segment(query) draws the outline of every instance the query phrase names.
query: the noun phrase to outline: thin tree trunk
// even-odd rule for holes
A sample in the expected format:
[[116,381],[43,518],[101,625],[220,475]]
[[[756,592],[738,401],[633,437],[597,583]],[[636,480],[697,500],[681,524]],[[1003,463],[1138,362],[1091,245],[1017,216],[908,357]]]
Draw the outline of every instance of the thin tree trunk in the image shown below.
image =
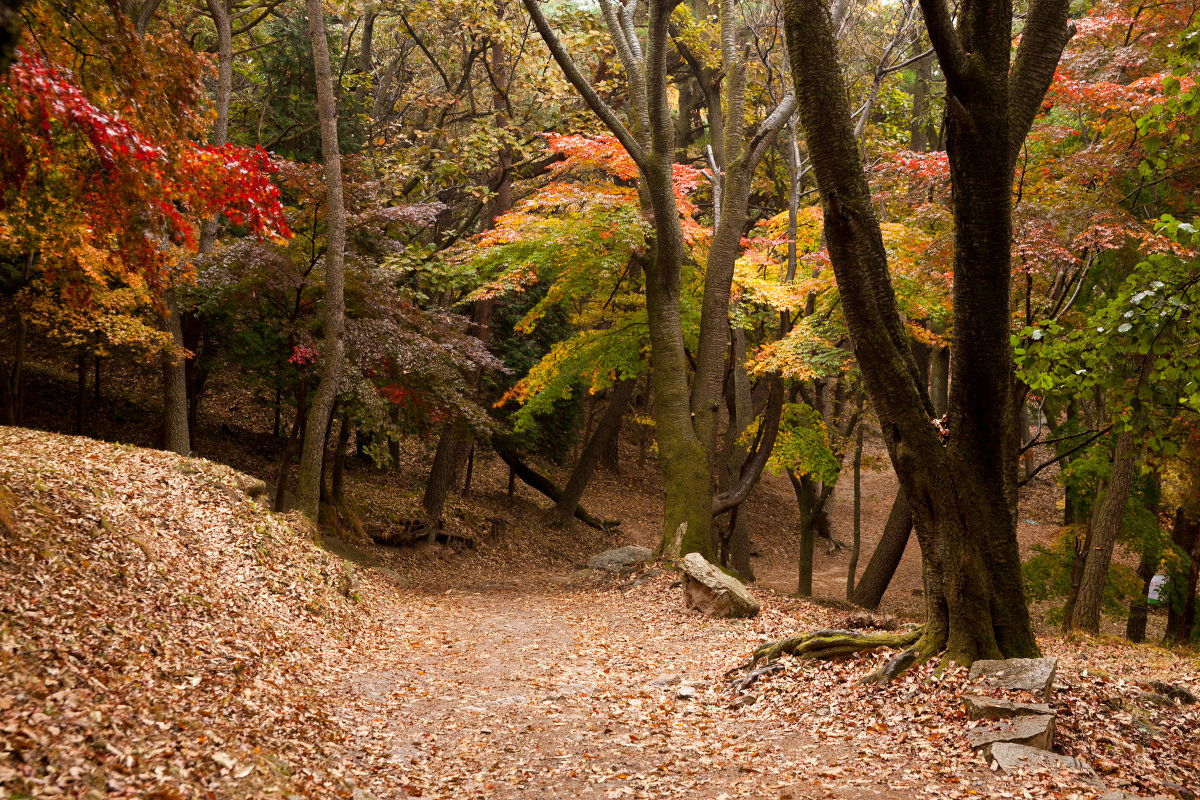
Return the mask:
[[164,296],[165,313],[163,319],[164,328],[171,336],[171,349],[164,351],[161,357],[164,390],[163,449],[187,456],[191,449],[188,427],[188,404],[183,352],[185,348],[175,289],[169,287]]
[[339,430],[334,455],[331,484],[331,498],[333,503],[340,507],[345,505],[344,481],[346,453],[351,425],[349,415],[344,413],[341,418]]
[[455,434],[451,426],[447,425],[443,430],[438,442],[422,501],[423,507],[430,519],[436,523],[440,523],[443,516],[445,501],[454,479],[457,453],[460,439]]
[[602,450],[614,431],[618,429],[637,383],[636,379],[624,379],[615,384],[608,406],[588,441],[556,505],[556,525],[561,528],[568,527],[596,466],[599,462]]
[[1105,496],[1098,502],[1090,523],[1090,545],[1087,549],[1082,578],[1072,617],[1064,621],[1064,627],[1077,628],[1094,634],[1099,632],[1103,595],[1113,551],[1132,486],[1141,449],[1132,431],[1118,434],[1114,455],[1111,476]]
[[1139,643],[1145,641],[1148,615],[1150,584],[1160,560],[1160,555],[1155,548],[1147,547],[1142,554],[1136,573],[1142,583],[1142,591],[1131,600],[1126,629],[1126,637],[1130,642]]
[[307,390],[302,379],[297,381],[297,399],[296,412],[286,446],[281,456],[272,507],[276,513],[286,510],[284,500],[288,483],[288,475],[292,462],[299,448],[299,444],[303,440],[306,415],[305,406],[305,401]]
[[912,512],[903,487],[899,487],[881,537],[850,599],[856,604],[865,608],[877,609],[893,577],[909,541],[913,528]]
[[853,463],[853,530],[852,547],[847,572],[846,596],[849,601],[854,595],[857,565],[859,559],[861,543],[861,474],[863,443],[863,421],[861,417],[863,405],[863,397],[860,391],[858,402],[859,420],[857,427]]
[[344,354],[344,257],[346,225],[337,124],[337,111],[321,0],[306,0],[309,34],[314,62],[326,192],[325,313],[320,382],[310,410],[299,470],[297,494],[301,510],[313,520],[317,518],[326,425],[333,407],[342,373]]
[[80,345],[77,354],[77,397],[76,420],[76,435],[83,435],[86,427],[87,395],[87,365],[88,350],[85,345]]

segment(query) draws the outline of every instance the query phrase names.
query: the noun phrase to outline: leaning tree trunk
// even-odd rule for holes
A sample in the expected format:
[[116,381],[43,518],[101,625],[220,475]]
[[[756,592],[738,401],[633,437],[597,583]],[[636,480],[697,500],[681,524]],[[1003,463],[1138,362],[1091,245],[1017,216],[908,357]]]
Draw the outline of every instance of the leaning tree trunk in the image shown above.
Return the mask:
[[850,599],[856,604],[865,608],[877,609],[893,577],[911,537],[913,526],[912,512],[903,488],[901,486],[897,493],[880,539]]
[[301,511],[314,521],[318,518],[320,488],[326,429],[341,378],[344,358],[344,257],[346,226],[337,125],[337,111],[321,0],[306,0],[309,34],[314,62],[326,192],[325,315],[320,382],[310,409],[299,470],[297,496]]
[[1140,447],[1133,432],[1118,434],[1114,455],[1111,475],[1105,495],[1098,501],[1089,524],[1088,541],[1082,575],[1070,618],[1064,620],[1064,629],[1080,629],[1094,634],[1098,633],[1104,592],[1112,555],[1131,490],[1140,451]]
[[859,560],[861,544],[861,476],[863,445],[863,422],[861,418],[863,406],[863,395],[859,392],[858,403],[859,420],[857,426],[855,446],[852,464],[853,476],[853,513],[852,546],[847,572],[846,594],[848,601],[854,597],[857,566]]
[[637,379],[624,379],[615,384],[607,409],[589,439],[556,505],[556,525],[561,528],[568,528],[584,491],[601,457],[603,449],[620,423],[637,383]]
[[921,0],[926,24],[947,81],[947,134],[954,217],[954,332],[948,414],[951,438],[945,447],[931,424],[933,407],[910,350],[889,277],[887,255],[854,134],[828,7],[820,0],[786,0],[787,42],[806,138],[823,207],[825,234],[851,340],[890,456],[910,502],[922,551],[927,623],[913,651],[924,658],[944,648],[948,659],[965,664],[978,659],[1037,655],[1038,651],[1022,586],[1016,536],[1016,480],[1017,438],[1012,355],[1010,341],[1011,190],[1015,159],[1067,41],[1067,0],[1033,0],[1011,75],[1012,4],[977,0],[952,17],[945,0]]

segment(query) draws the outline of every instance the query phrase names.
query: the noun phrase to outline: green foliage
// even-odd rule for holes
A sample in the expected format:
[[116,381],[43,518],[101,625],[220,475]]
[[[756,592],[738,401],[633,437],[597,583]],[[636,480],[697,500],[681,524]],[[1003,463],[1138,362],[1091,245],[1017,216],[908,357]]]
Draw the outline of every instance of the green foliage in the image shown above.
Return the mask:
[[841,462],[830,446],[827,426],[819,413],[809,405],[802,403],[789,403],[784,405],[777,438],[766,468],[776,475],[788,468],[799,474],[809,476],[826,485],[835,484],[840,474]]

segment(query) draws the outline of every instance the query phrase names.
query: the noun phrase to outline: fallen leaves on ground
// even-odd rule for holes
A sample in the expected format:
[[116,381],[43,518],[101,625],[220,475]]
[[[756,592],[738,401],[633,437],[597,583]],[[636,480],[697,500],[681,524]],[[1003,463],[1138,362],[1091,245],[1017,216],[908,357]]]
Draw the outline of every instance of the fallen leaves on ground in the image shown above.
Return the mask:
[[[0,663],[0,786],[12,796],[194,798],[247,797],[512,798],[736,798],[1094,797],[1098,793],[1067,773],[996,774],[969,749],[960,698],[966,671],[924,665],[885,687],[855,685],[887,652],[832,663],[786,660],[743,693],[734,692],[724,675],[762,642],[835,623],[844,613],[763,591],[764,611],[755,620],[715,621],[685,610],[669,571],[634,585],[627,580],[493,582],[445,591],[404,591],[390,578],[366,569],[351,593],[342,560],[312,545],[298,519],[270,515],[238,493],[233,472],[216,464],[79,439],[7,429],[0,432]],[[1145,794],[1196,786],[1200,707],[1146,700],[1154,679],[1198,689],[1197,663],[1155,648],[1113,642],[1046,639],[1042,647],[1061,658],[1055,697],[1061,750],[1097,765],[1109,786]]]

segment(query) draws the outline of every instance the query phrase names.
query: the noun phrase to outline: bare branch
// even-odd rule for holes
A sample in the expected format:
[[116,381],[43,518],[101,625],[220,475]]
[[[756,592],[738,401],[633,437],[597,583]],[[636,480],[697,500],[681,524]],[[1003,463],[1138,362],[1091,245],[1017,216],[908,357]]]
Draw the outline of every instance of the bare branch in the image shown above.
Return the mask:
[[591,109],[610,130],[626,150],[631,158],[644,173],[649,171],[646,152],[634,136],[624,125],[609,105],[600,97],[587,79],[582,74],[553,31],[541,10],[538,0],[521,0],[544,42],[567,79],[580,94]]

